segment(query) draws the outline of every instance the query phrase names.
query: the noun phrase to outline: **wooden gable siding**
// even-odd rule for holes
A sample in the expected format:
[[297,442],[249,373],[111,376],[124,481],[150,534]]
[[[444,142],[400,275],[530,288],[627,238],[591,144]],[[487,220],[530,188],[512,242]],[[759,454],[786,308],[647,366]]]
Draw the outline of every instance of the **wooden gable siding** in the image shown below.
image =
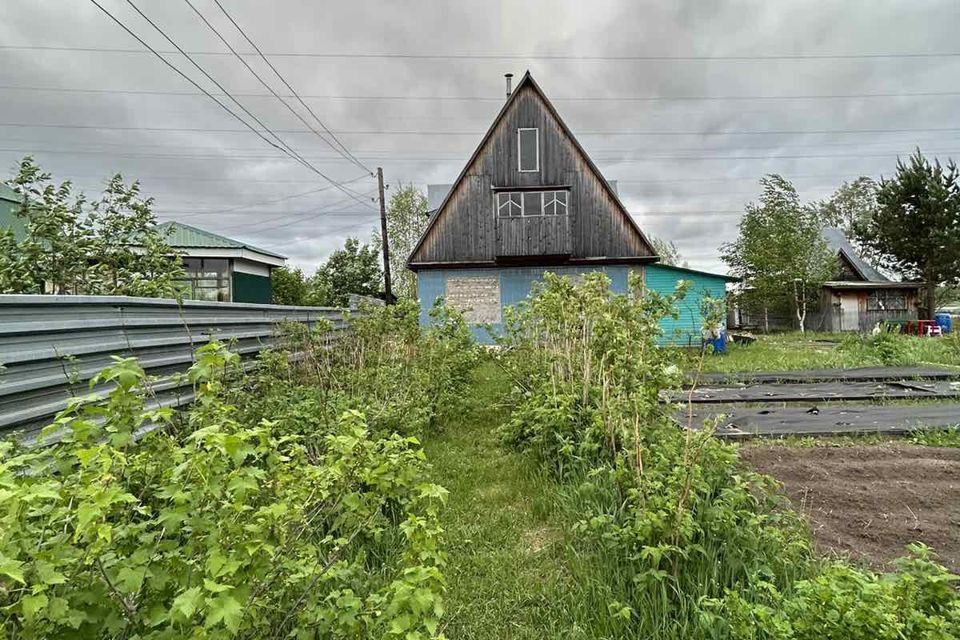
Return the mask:
[[[522,83],[459,181],[410,261],[412,265],[418,264],[495,262],[498,256],[569,255],[572,259],[646,257],[654,254],[588,160],[531,83]],[[562,187],[569,189],[567,222],[558,222],[497,220],[494,189],[517,187]],[[517,129],[531,127],[539,129],[540,168],[538,172],[518,172]]]
[[838,254],[838,273],[836,279],[843,281],[867,281],[842,250]]

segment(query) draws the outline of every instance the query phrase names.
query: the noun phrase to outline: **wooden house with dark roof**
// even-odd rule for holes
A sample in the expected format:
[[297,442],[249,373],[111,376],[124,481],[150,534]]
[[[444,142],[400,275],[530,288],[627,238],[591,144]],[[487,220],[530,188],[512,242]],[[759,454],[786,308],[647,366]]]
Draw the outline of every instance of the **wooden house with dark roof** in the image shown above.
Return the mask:
[[[699,301],[706,294],[722,299],[728,276],[660,265],[652,245],[620,200],[614,186],[604,178],[528,71],[512,92],[508,87],[508,99],[452,186],[447,191],[407,261],[410,269],[418,273],[418,291],[423,309],[422,322],[428,322],[427,309],[437,297],[464,311],[469,322],[501,328],[503,307],[521,302],[546,271],[573,276],[601,270],[610,277],[614,291],[626,292],[630,271],[640,271],[648,288],[671,293],[680,279],[695,280],[676,327],[666,327],[668,335],[679,341],[699,343],[702,320]],[[480,340],[490,339],[483,330],[474,332]]]
[[838,266],[836,276],[823,285],[821,303],[822,331],[869,331],[879,322],[917,320],[919,295],[922,283],[894,281],[884,275],[863,259],[840,228],[825,227],[821,233],[830,251],[836,255]]

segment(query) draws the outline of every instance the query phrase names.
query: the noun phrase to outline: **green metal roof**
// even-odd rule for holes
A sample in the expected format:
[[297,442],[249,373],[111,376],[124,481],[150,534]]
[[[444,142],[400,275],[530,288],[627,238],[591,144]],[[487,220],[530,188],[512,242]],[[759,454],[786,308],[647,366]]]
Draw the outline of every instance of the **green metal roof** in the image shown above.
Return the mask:
[[6,227],[12,229],[16,238],[20,241],[25,237],[26,233],[24,221],[16,216],[15,211],[19,206],[20,202],[19,196],[9,187],[0,181],[0,228]]
[[286,256],[235,240],[195,227],[175,221],[161,223],[160,227],[162,232],[170,231],[165,241],[174,248],[218,248],[245,249],[285,260]]
[[4,183],[0,182],[0,200],[4,200],[16,203],[20,203],[20,199],[15,191]]

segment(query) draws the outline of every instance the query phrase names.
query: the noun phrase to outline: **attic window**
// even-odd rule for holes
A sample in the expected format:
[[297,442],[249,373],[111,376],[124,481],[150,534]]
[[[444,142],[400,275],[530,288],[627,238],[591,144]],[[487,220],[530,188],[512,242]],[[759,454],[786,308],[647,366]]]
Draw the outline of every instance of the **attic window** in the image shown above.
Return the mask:
[[496,194],[497,200],[497,212],[500,217],[520,217],[566,215],[568,195],[566,191],[525,191],[521,192],[500,192]]
[[518,163],[520,172],[539,172],[539,130],[536,128],[518,128]]

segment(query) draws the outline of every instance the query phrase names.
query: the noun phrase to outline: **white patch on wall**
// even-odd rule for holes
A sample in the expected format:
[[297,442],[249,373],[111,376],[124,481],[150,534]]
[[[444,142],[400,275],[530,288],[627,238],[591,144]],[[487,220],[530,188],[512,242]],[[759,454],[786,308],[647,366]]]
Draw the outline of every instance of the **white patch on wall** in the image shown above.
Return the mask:
[[445,284],[445,301],[450,307],[462,312],[467,322],[474,324],[495,323],[501,322],[501,307],[500,284],[498,276],[474,276],[470,277],[448,277]]

